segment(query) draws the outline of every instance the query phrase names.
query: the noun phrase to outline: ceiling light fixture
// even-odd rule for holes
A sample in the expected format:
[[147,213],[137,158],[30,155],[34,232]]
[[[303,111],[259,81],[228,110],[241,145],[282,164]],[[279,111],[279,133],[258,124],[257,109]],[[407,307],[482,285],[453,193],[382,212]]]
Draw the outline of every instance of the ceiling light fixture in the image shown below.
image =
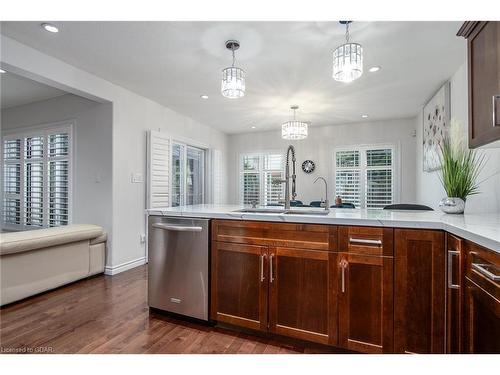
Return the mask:
[[361,115],[362,118],[366,118],[370,117],[366,114]]
[[49,23],[43,23],[41,26],[47,31],[52,33],[56,33],[60,30],[54,25]]
[[6,73],[6,71],[0,68],[0,74],[2,74]]
[[251,129],[255,129],[257,127],[255,126],[251,126]]
[[351,82],[361,77],[363,70],[363,49],[361,45],[357,43],[350,43],[349,24],[353,21],[340,21],[340,23],[346,27],[345,38],[346,38],[346,42],[335,49],[333,53],[333,77],[336,81],[345,82]]
[[208,99],[208,95],[202,94],[204,95],[200,95],[201,100],[202,99],[206,99],[204,100]]
[[221,93],[224,97],[232,99],[240,98],[245,95],[245,71],[242,69],[235,66],[235,51],[240,48],[240,43],[235,40],[228,40],[225,45],[232,53],[233,60],[232,61],[232,66],[222,70],[222,74]]
[[282,124],[282,138],[288,140],[301,140],[307,138],[308,134],[308,124],[304,122],[298,121],[296,119],[296,110],[300,107],[296,105],[293,105],[290,107],[293,111],[293,121],[288,121]]
[[374,73],[374,72],[378,72],[381,68],[380,66],[374,66],[370,68],[369,67],[369,72]]

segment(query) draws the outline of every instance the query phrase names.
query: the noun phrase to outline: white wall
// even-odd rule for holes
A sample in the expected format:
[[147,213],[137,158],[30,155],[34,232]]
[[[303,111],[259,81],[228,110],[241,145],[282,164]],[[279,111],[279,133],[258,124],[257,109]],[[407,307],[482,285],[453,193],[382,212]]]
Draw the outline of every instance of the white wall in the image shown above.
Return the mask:
[[[2,66],[7,70],[87,98],[105,100],[113,103],[112,149],[113,171],[112,177],[113,193],[112,231],[113,239],[112,247],[108,261],[108,272],[113,273],[144,262],[145,246],[139,242],[140,235],[145,232],[145,183],[131,184],[131,173],[141,173],[146,176],[146,130],[151,129],[160,129],[174,135],[190,138],[207,144],[212,148],[219,149],[225,160],[227,143],[227,136],[223,133],[177,113],[155,102],[41,52],[2,35],[0,41]],[[221,167],[223,175],[225,167],[223,162]]]
[[[481,194],[469,197],[466,206],[466,213],[475,213],[500,212],[500,148],[489,148],[487,149],[482,149],[478,152],[484,153],[487,159],[484,169],[479,177],[479,181],[483,181],[480,186]],[[446,194],[440,182],[438,171],[430,172],[424,172],[422,159],[423,146],[422,148],[423,139],[422,110],[416,118],[417,140],[417,169],[416,173],[417,187],[417,197],[418,201],[437,209],[439,202]],[[467,67],[465,62],[450,79],[451,91],[451,117],[457,120],[462,124],[465,137],[467,137],[468,127],[468,94]]]
[[89,223],[103,226],[109,233],[112,229],[112,107],[110,103],[102,104],[73,95],[69,94],[51,99],[1,110],[2,134],[51,123],[69,120],[74,123],[73,134],[74,141],[73,164],[73,192],[72,223]]
[[[334,192],[333,155],[335,147],[369,144],[393,144],[397,147],[399,170],[401,171],[400,186],[401,195],[399,201],[412,204],[416,200],[415,179],[415,152],[416,144],[413,135],[415,120],[411,118],[385,121],[355,123],[351,124],[309,128],[309,136],[305,140],[291,142],[281,139],[280,130],[268,132],[258,132],[234,135],[229,136],[229,150],[228,154],[229,176],[229,202],[234,203],[239,203],[239,153],[262,151],[280,151],[284,153],[289,143],[295,146],[297,154],[297,199],[307,203],[324,197],[324,184],[320,183],[313,184],[314,179],[319,176],[325,177],[329,185],[329,200],[333,204]],[[308,159],[313,160],[317,166],[312,174],[305,174],[301,168],[302,162]]]

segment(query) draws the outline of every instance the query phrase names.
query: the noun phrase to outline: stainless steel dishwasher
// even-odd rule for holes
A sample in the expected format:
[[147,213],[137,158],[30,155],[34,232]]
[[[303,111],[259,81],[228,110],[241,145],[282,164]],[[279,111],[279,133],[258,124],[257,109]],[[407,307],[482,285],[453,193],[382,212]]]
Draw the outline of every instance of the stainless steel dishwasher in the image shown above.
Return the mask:
[[209,286],[208,282],[209,262],[209,219],[180,218],[157,216],[149,216],[148,223],[148,302],[150,307],[203,320],[208,321],[208,306]]

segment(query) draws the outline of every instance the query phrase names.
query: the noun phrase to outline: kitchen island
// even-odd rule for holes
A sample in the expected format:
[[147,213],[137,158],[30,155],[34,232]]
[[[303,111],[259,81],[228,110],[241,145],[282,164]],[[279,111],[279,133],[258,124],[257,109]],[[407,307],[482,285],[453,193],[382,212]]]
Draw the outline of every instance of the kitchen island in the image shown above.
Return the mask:
[[329,212],[284,214],[262,212],[256,213],[240,212],[244,207],[228,205],[201,205],[149,210],[148,215],[159,216],[211,219],[211,286],[210,318],[218,323],[335,346],[366,353],[417,353],[500,352],[500,287],[498,283],[498,268],[500,261],[500,215],[446,215],[440,212],[333,209]]

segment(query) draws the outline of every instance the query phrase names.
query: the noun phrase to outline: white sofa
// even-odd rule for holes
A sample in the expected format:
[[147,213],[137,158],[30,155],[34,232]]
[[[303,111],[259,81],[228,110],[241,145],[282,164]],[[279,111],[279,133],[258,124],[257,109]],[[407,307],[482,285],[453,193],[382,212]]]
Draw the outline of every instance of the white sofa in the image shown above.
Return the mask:
[[0,234],[0,306],[16,301],[104,271],[107,235],[101,227],[94,225],[78,224],[44,229],[5,233]]

